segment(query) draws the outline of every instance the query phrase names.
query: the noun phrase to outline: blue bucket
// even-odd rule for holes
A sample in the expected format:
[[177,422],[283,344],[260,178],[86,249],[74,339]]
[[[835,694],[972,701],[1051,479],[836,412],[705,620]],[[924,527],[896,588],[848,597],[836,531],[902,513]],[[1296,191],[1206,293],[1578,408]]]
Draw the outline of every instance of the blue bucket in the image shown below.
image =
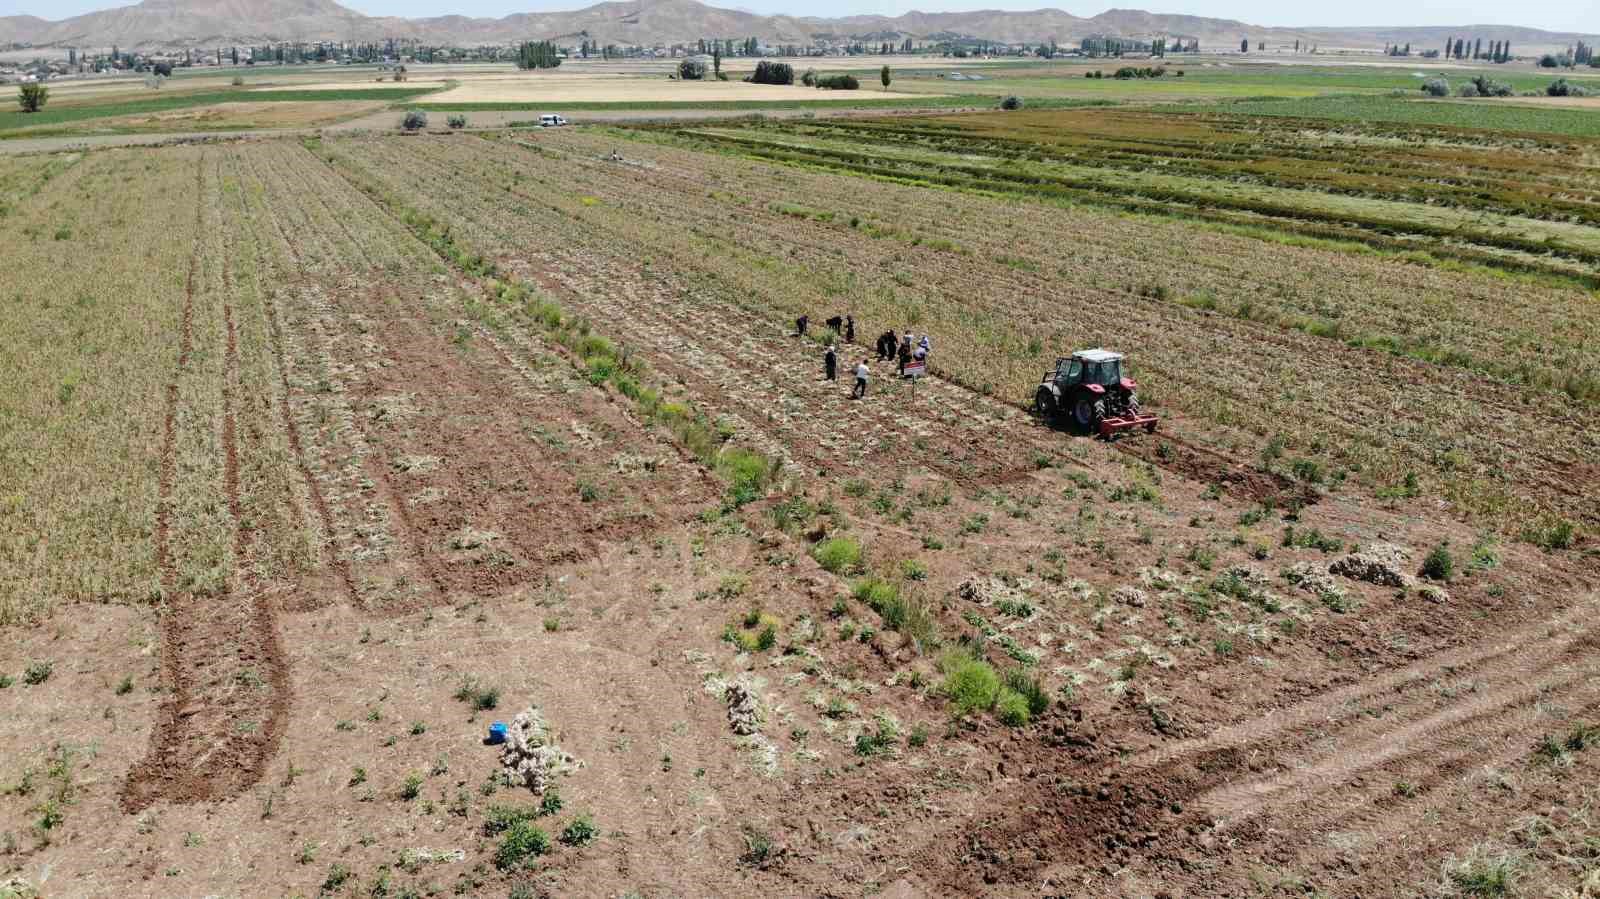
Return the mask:
[[503,722],[497,721],[490,724],[488,735],[488,744],[499,744],[505,742],[507,735],[507,725]]

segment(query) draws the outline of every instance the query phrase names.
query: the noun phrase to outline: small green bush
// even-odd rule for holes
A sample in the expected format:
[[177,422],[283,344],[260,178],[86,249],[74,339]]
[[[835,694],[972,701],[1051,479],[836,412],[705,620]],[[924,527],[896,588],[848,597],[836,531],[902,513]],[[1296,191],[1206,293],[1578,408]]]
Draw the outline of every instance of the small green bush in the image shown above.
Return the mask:
[[1048,709],[1051,701],[1038,678],[1022,668],[1014,668],[1006,672],[1005,681],[1007,689],[1024,698],[1029,716],[1036,717]]
[[761,497],[773,468],[773,463],[761,454],[743,448],[729,447],[722,450],[717,456],[716,469],[729,483],[729,500],[735,507],[742,506]]
[[524,866],[533,858],[547,853],[551,846],[549,837],[543,830],[525,821],[517,821],[508,827],[496,851],[494,860],[496,867],[503,871],[515,870]]
[[1447,97],[1450,93],[1450,83],[1444,76],[1436,76],[1424,80],[1421,85],[1422,92],[1433,97]]
[[1570,549],[1576,541],[1576,529],[1573,523],[1565,519],[1554,518],[1542,521],[1524,532],[1524,539],[1533,544],[1548,551]]
[[428,124],[428,117],[425,111],[413,109],[406,112],[403,117],[400,128],[408,132],[414,132],[426,128]]
[[452,130],[459,130],[465,127],[467,123],[466,116],[461,114],[454,114],[447,117],[447,126]]
[[742,833],[746,846],[746,851],[741,855],[740,860],[743,865],[757,866],[767,861],[772,852],[774,845],[770,835],[748,824],[742,827]]
[[476,711],[490,710],[497,707],[499,700],[500,692],[498,687],[484,686],[474,677],[469,676],[463,679],[462,683],[454,695],[455,699],[466,703]]
[[53,661],[46,660],[42,661],[36,661],[28,665],[23,674],[23,683],[30,686],[42,684],[49,679],[53,671]]
[[599,832],[590,815],[585,814],[577,817],[564,828],[559,838],[563,844],[575,847],[586,845],[598,838]]
[[948,697],[955,712],[962,715],[977,711],[985,711],[994,707],[1001,688],[1000,677],[988,663],[961,652],[953,652],[943,661],[942,667],[947,675],[940,690]]
[[856,569],[860,562],[862,551],[860,543],[853,538],[840,536],[822,541],[814,546],[812,552],[813,557],[823,569],[836,574],[847,573]]
[[816,87],[831,90],[859,90],[859,80],[851,74],[836,74],[838,75],[815,76],[814,81]]
[[876,577],[869,577],[857,582],[853,591],[854,597],[878,613],[883,620],[884,625],[891,629],[899,629],[906,621],[906,606],[899,593],[898,587],[894,584]]
[[1436,581],[1449,581],[1453,573],[1454,565],[1454,560],[1447,543],[1441,543],[1429,553],[1422,564],[1421,571],[1423,576]]
[[1020,110],[1023,106],[1023,99],[1014,95],[1008,95],[1001,101],[1000,106],[1001,109],[1009,111]]
[[1449,865],[1447,871],[1450,882],[1462,895],[1474,897],[1501,897],[1511,895],[1515,873],[1516,860],[1509,855],[1492,856],[1479,852],[1472,856]]
[[995,705],[995,712],[998,719],[1007,726],[1020,727],[1028,723],[1030,716],[1027,698],[1007,687],[1002,687],[997,697]]

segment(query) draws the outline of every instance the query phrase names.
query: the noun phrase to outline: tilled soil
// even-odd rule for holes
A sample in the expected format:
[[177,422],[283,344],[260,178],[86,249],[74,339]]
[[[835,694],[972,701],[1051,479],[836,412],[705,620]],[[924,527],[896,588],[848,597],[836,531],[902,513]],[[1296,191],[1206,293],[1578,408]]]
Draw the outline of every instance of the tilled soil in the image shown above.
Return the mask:
[[[49,754],[37,735],[55,715],[79,728],[121,671],[160,662],[160,692],[113,695],[151,717],[148,752],[74,756],[79,779],[58,830],[35,831],[41,793],[0,795],[0,830],[18,835],[5,866],[68,896],[319,892],[592,895],[1403,895],[1454,890],[1447,870],[1482,844],[1515,854],[1530,885],[1569,888],[1581,875],[1516,840],[1529,813],[1581,843],[1583,785],[1600,757],[1580,746],[1546,761],[1538,740],[1596,720],[1595,575],[1582,559],[1489,540],[1436,507],[1377,503],[1358,490],[1304,487],[1195,441],[1180,416],[1164,434],[1109,445],[1043,426],[1015,407],[941,377],[902,385],[879,364],[866,401],[820,378],[820,345],[796,339],[779,316],[704,287],[682,258],[647,258],[565,225],[510,241],[480,218],[453,220],[456,239],[530,282],[624,348],[666,395],[692,401],[734,436],[786,463],[771,495],[737,510],[723,507],[722,483],[535,330],[486,306],[488,287],[414,239],[396,210],[356,190],[334,165],[293,144],[207,148],[196,181],[206,226],[189,301],[219,332],[173,335],[217,350],[217,499],[231,524],[232,573],[217,592],[173,589],[140,645],[114,629],[84,630],[95,609],[68,609],[59,646],[37,632],[0,655],[0,672],[76,646],[98,654],[52,682],[0,691],[8,783]],[[496,784],[483,728],[534,703],[583,767],[559,781],[565,807],[539,822],[552,836],[587,811],[600,828],[594,843],[556,846],[531,867],[499,869],[488,809],[539,801]],[[1422,553],[1446,540],[1462,561],[1445,599],[1341,579],[1337,603],[1294,587],[1279,571],[1379,540]],[[1039,681],[1048,701],[1024,727],[1004,727],[988,712],[956,718],[939,686],[938,654],[959,646]],[[853,594],[863,574],[878,575],[930,609],[934,637],[919,645]],[[292,484],[277,515],[258,514],[251,478],[263,424],[286,431]],[[827,572],[810,557],[816,540],[842,534],[864,544],[859,571]],[[734,734],[722,688],[735,681],[758,700],[757,733]],[[273,563],[282,528],[305,528],[312,558],[302,567]],[[492,199],[471,182],[429,199],[442,217]],[[498,686],[493,708],[473,710],[465,684]],[[253,396],[242,373],[260,361],[271,397]],[[770,649],[735,646],[772,621]],[[175,425],[200,416],[174,388]],[[807,520],[792,527],[776,515],[799,502]],[[995,582],[1001,600],[959,585]],[[884,327],[858,321],[858,341]]]

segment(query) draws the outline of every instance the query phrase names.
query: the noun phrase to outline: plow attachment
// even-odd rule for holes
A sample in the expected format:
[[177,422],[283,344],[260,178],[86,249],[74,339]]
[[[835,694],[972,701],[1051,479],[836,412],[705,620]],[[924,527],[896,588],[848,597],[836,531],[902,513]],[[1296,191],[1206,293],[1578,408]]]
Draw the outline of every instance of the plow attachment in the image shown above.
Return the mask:
[[1156,429],[1158,420],[1157,415],[1144,413],[1132,413],[1121,416],[1104,418],[1099,422],[1099,432],[1100,436],[1109,440],[1120,433],[1142,428],[1148,433],[1154,433]]

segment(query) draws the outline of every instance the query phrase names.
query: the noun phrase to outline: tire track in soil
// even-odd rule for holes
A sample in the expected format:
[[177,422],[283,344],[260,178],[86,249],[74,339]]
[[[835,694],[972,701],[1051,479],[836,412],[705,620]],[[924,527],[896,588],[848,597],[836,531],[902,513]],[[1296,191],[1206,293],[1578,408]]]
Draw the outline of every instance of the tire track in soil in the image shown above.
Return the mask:
[[[1600,631],[1584,625],[1600,605],[1592,598],[1516,635],[1491,638],[1492,649],[1479,659],[1456,665],[1429,659],[1436,673],[1455,679],[1469,678],[1471,688],[1458,700],[1438,708],[1425,687],[1406,699],[1416,699],[1375,720],[1356,712],[1331,723],[1347,725],[1338,746],[1330,750],[1303,751],[1280,772],[1244,782],[1222,785],[1195,800],[1229,824],[1291,804],[1303,803],[1319,792],[1338,788],[1364,772],[1430,752],[1455,740],[1501,738],[1517,746],[1511,755],[1527,754],[1536,735],[1512,739],[1525,725],[1509,713],[1533,703],[1576,699],[1578,707],[1592,706],[1600,697],[1600,661],[1590,649]],[[1506,754],[1496,754],[1491,763],[1503,762]],[[1509,651],[1492,651],[1511,643]]]
[[[1180,879],[1194,876],[1188,860],[1196,853],[1215,863],[1219,842],[1230,846],[1224,864],[1254,846],[1340,873],[1342,853],[1317,841],[1334,825],[1365,828],[1376,846],[1405,835],[1432,810],[1451,803],[1449,790],[1423,796],[1398,813],[1383,802],[1394,780],[1374,774],[1414,767],[1438,782],[1485,765],[1507,765],[1528,757],[1538,733],[1517,712],[1537,701],[1579,710],[1600,707],[1600,629],[1592,625],[1600,600],[1592,596],[1554,615],[1510,632],[1445,652],[1300,704],[1195,738],[1119,760],[1078,724],[1055,727],[1056,714],[1040,722],[1041,740],[994,747],[1005,775],[976,818],[960,824],[961,845],[952,851],[951,832],[937,828],[909,851],[927,881],[949,891],[976,895],[1006,885],[1037,884],[1038,878],[1131,866],[1171,869]],[[1480,683],[1449,698],[1428,689],[1437,680]],[[1221,881],[1213,880],[1196,895],[1231,895]],[[1374,719],[1369,704],[1393,705]]]
[[[235,401],[238,382],[237,339],[231,300],[233,281],[225,228],[222,232],[222,278],[224,325],[223,419],[222,424],[224,497],[234,529],[234,570],[216,596],[185,590],[172,593],[162,614],[163,682],[169,689],[159,709],[147,756],[130,770],[119,799],[125,812],[134,813],[162,801],[185,803],[230,798],[258,783],[281,740],[291,700],[287,666],[278,635],[272,602],[251,571],[246,554],[249,536],[240,501]],[[205,224],[205,155],[201,153],[197,189],[197,233],[186,291],[184,334],[177,374],[185,372],[192,344],[191,316]],[[177,381],[168,389],[173,405],[168,419],[176,418]],[[177,578],[169,563],[166,578]],[[265,715],[258,720],[254,712],[265,707]],[[265,698],[251,691],[267,689]]]
[[197,164],[196,228],[197,234],[185,281],[185,296],[180,319],[180,340],[175,372],[167,385],[157,503],[156,530],[156,558],[163,596],[170,594],[176,585],[176,571],[171,559],[170,538],[170,522],[173,484],[176,474],[176,417],[178,405],[178,381],[187,367],[192,345],[192,314],[196,272],[199,261],[199,233],[203,219],[203,170],[204,153]]

